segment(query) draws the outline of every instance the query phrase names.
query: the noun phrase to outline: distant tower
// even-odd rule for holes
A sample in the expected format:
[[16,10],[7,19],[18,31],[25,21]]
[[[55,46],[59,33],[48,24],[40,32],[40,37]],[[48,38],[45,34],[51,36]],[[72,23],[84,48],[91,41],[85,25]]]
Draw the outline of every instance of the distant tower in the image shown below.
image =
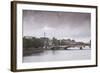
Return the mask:
[[44,47],[42,48],[46,48],[46,33],[44,31]]
[[44,31],[44,39],[46,35],[46,34]]
[[91,39],[90,42],[89,48],[91,48]]

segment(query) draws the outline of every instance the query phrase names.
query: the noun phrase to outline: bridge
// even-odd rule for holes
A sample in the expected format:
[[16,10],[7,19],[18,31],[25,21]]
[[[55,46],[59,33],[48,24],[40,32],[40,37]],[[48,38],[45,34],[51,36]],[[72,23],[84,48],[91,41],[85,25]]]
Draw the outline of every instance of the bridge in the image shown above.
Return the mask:
[[63,45],[51,46],[47,46],[47,49],[56,50],[68,50],[68,48],[72,48],[70,47],[75,48],[76,47],[80,49],[81,50],[85,48],[86,46],[90,48],[92,46],[89,44],[69,44],[67,45]]

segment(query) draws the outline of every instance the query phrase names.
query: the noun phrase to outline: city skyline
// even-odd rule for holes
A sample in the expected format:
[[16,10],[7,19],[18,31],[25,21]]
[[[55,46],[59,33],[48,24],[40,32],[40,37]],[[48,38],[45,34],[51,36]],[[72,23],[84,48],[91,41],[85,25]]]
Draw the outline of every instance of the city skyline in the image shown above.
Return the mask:
[[45,34],[45,36],[49,38],[57,37],[55,38],[60,39],[75,39],[73,40],[88,42],[90,39],[91,41],[91,30],[90,26],[91,28],[90,21],[91,23],[90,16],[92,16],[88,13],[83,13],[67,12],[57,12],[43,11],[39,11],[27,10],[23,10],[23,36],[29,36],[40,37],[44,37],[44,32]]

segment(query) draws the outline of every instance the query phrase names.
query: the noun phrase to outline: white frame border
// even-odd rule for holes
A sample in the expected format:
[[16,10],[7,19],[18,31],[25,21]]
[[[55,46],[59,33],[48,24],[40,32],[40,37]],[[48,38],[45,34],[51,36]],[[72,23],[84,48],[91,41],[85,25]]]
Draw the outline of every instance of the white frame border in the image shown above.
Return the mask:
[[[71,66],[75,66],[90,65],[95,65],[96,63],[96,35],[95,37],[96,33],[96,24],[95,26],[96,22],[96,8],[92,8],[76,7],[59,6],[43,5],[36,5],[32,4],[34,5],[28,4],[17,4],[17,26],[16,24],[17,28],[17,49],[16,47],[17,51],[17,69],[28,69],[35,68],[33,69],[38,68],[48,68],[57,67],[61,67],[65,66],[66,67]],[[78,12],[87,13],[91,13],[91,40],[92,38],[91,43],[92,41],[91,46],[92,44],[91,48],[92,46],[91,53],[91,60],[74,61],[70,61],[54,62],[41,62],[37,63],[39,62],[35,63],[37,62],[33,63],[22,63],[22,43],[23,45],[22,40],[22,11],[23,9],[30,10],[41,10],[52,11],[56,11],[71,12]]]

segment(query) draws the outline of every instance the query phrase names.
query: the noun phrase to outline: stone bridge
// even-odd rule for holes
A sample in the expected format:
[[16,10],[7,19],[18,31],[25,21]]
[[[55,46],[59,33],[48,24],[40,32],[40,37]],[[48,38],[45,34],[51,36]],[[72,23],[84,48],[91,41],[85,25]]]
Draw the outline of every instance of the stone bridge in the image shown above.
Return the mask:
[[71,44],[67,45],[60,45],[54,46],[50,46],[47,48],[52,50],[56,50],[60,49],[58,50],[62,49],[67,50],[67,49],[72,47],[72,48],[76,47],[80,49],[81,50],[85,48],[87,45],[90,49],[91,45],[89,44]]

